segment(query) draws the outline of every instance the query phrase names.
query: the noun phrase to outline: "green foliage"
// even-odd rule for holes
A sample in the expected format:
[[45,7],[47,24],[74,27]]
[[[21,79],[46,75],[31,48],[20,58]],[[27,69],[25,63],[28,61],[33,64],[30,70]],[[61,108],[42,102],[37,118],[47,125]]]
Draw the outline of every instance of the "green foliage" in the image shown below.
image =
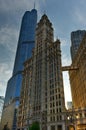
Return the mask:
[[40,130],[40,127],[38,122],[33,122],[30,128],[28,129],[31,130]]
[[10,130],[8,127],[8,121],[4,126],[3,130]]

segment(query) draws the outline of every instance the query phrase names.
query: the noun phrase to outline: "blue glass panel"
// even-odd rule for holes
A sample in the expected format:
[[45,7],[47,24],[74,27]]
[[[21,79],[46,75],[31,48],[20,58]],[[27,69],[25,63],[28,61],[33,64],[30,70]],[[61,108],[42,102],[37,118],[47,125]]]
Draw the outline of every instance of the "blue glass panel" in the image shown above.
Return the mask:
[[7,87],[5,99],[5,103],[7,103],[11,100],[10,99],[16,98],[14,97],[19,97],[20,95],[21,86],[22,82],[22,72],[24,67],[23,65],[26,60],[30,58],[32,54],[32,50],[34,46],[35,42],[35,32],[37,21],[37,12],[34,8],[32,11],[26,11],[23,17],[21,27],[19,38],[17,50],[15,60],[13,72],[13,74],[11,78],[8,82]]

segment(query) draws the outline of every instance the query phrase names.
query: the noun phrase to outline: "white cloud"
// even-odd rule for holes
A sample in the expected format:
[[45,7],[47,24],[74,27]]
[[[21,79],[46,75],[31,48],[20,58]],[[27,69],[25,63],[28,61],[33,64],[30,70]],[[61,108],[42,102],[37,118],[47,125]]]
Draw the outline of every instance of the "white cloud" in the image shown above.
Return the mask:
[[10,74],[11,70],[10,72],[10,66],[9,65],[4,63],[0,63],[0,74],[3,73],[5,74],[0,76],[2,77],[3,80],[4,76],[6,78],[8,78]]
[[[26,10],[30,10],[30,9],[34,8],[34,3],[35,1],[36,8],[39,9],[40,7],[40,0],[34,0],[36,1],[32,0],[20,0],[22,1],[18,0],[13,0],[15,1],[9,0],[1,0],[0,3],[0,10],[3,10],[4,12],[15,11],[24,10],[22,11]],[[45,4],[45,0],[41,0],[42,4]]]
[[[4,26],[6,27],[0,29],[0,47],[1,45],[4,46],[5,51],[3,50],[1,50],[0,55],[1,53],[0,60],[1,61],[3,62],[0,62],[0,95],[5,95],[5,91],[7,86],[7,82],[11,76],[12,74],[13,64],[16,50],[18,35],[18,31],[15,29],[11,27],[7,26]],[[2,58],[4,55],[4,59],[6,56],[7,58],[2,60]],[[5,53],[5,54],[3,53],[4,51]]]
[[62,64],[63,66],[67,66],[71,65],[71,58],[69,57],[65,54],[63,54],[62,57]]
[[15,52],[17,44],[18,35],[18,31],[15,29],[10,27],[10,29],[7,25],[6,27],[0,29],[0,44],[4,45],[3,46],[7,47],[7,49],[13,52]]
[[0,96],[5,96],[6,88],[6,83],[1,81],[0,82]]
[[9,0],[1,0],[0,3],[2,11],[4,8],[4,11],[12,11],[10,10],[14,11],[12,10],[16,11],[15,10],[23,9],[25,7],[30,9],[34,4],[33,5],[34,1],[34,0],[29,1],[31,0],[20,0],[22,1],[18,0],[13,0],[15,1]]
[[74,20],[75,26],[77,24],[81,27],[86,27],[86,6],[85,2],[86,2],[85,0],[80,0],[82,1],[78,1],[78,3],[74,5],[72,12],[72,19]]
[[86,25],[86,13],[81,11],[81,10],[77,8],[75,11],[75,19],[76,19],[78,23]]
[[61,40],[60,39],[61,43],[62,59],[62,66],[67,66],[71,64],[70,50],[69,42],[68,39],[64,38],[60,38]]
[[[5,91],[7,86],[7,82],[11,76],[13,67],[14,59],[16,51],[17,42],[18,40],[17,41],[18,37],[18,31],[15,29],[7,26],[3,28],[0,30],[0,46],[2,45],[5,47],[2,49],[5,49],[5,51],[3,50],[1,50],[0,55],[1,53],[0,59],[1,63],[0,64],[0,95],[5,95]],[[4,58],[2,61],[2,57],[4,56]],[[4,51],[5,53],[5,54],[3,53]],[[6,56],[6,60],[5,58]]]
[[5,93],[7,82],[11,76],[12,73],[11,68],[12,70],[11,65],[4,63],[0,63],[0,95],[5,95]]
[[61,43],[61,47],[67,46],[68,42],[69,41],[65,38],[60,38]]

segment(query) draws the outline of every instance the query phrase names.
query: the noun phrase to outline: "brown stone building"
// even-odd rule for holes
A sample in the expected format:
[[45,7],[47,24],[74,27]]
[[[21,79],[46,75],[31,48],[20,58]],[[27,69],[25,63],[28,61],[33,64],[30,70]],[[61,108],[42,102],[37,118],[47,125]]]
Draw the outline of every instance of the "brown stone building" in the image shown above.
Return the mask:
[[73,105],[75,108],[86,107],[86,34],[84,38],[81,43],[78,50],[73,61],[72,66],[77,67],[77,69],[69,72],[70,78],[71,89],[72,93],[72,97]]
[[38,121],[40,125],[41,130],[65,130],[65,126],[64,115],[65,107],[64,96],[63,81],[61,67],[62,66],[61,62],[61,58],[60,41],[58,40],[57,39],[54,43],[53,29],[52,24],[49,20],[47,16],[44,14],[41,19],[37,25],[36,31],[35,48],[34,47],[32,58],[27,61],[26,61],[23,74],[23,80],[21,94],[19,110],[18,119],[17,126],[18,124],[18,129],[27,129],[33,122]]
[[72,65],[71,66],[75,68],[77,68],[71,71],[69,71],[70,80],[71,88],[72,96],[72,100],[75,111],[74,114],[75,112],[75,117],[77,112],[78,112],[78,120],[76,121],[77,129],[78,130],[86,130],[86,33],[80,45],[74,58],[72,62]]

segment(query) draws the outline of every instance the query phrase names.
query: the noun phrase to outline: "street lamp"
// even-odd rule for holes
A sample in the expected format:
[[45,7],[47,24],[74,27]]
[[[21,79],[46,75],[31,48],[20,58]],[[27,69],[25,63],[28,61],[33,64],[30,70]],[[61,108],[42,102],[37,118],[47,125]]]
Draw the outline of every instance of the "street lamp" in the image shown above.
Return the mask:
[[68,123],[68,130],[75,130],[74,118],[72,114],[67,117]]
[[77,122],[77,121],[79,118],[78,113],[77,115],[77,111],[75,111],[71,110],[73,111],[68,111],[66,114],[66,121],[67,125],[66,123],[67,129],[68,130],[76,130]]

